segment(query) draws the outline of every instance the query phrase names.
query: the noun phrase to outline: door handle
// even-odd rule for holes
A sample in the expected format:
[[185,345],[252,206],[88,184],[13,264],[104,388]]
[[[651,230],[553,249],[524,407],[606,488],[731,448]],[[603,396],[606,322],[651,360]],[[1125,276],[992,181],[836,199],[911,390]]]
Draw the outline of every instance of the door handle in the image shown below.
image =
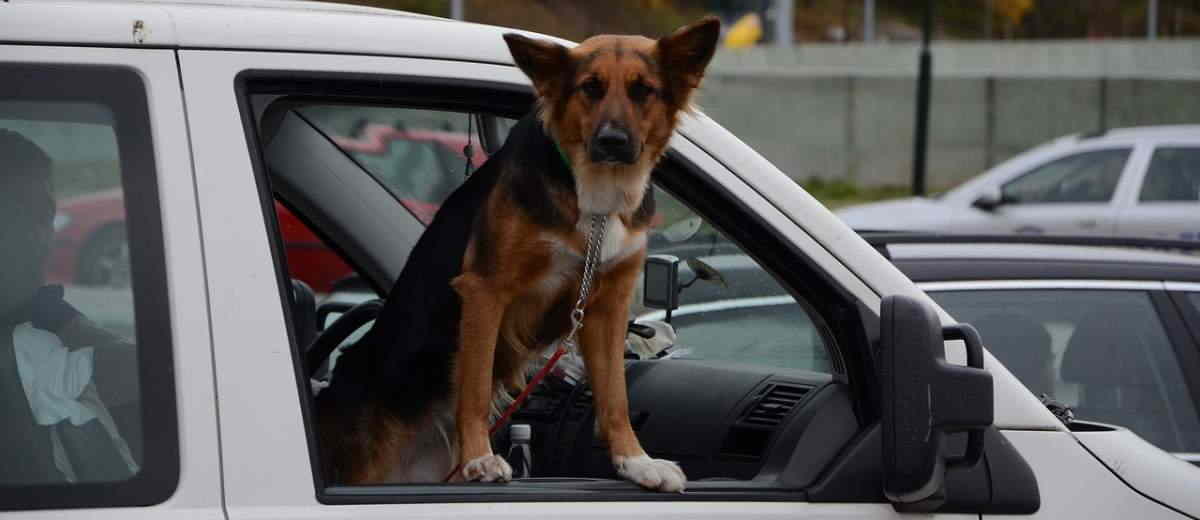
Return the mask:
[[1094,219],[1086,219],[1077,221],[1078,226],[1085,229],[1095,229],[1098,225],[1098,221]]

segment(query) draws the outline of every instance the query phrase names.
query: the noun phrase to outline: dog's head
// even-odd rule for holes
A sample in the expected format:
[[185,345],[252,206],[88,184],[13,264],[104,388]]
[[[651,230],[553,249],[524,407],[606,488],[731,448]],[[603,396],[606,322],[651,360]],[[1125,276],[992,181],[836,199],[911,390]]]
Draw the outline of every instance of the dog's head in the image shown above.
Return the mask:
[[505,39],[516,63],[532,81],[536,91],[543,124],[571,161],[581,210],[592,213],[631,212],[639,206],[652,168],[661,156],[676,125],[679,112],[689,109],[692,92],[699,84],[718,43],[720,24],[716,18],[709,17],[656,41],[640,36],[595,35],[571,50],[549,41],[531,39],[517,34],[506,34]]

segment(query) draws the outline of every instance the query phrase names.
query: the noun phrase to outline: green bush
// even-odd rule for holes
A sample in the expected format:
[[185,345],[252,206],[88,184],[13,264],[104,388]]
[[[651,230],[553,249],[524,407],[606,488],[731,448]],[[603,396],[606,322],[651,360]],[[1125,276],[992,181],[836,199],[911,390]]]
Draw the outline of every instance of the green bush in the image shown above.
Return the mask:
[[887,186],[861,187],[853,183],[842,180],[829,180],[813,177],[800,182],[802,188],[829,208],[836,208],[856,204],[881,200],[905,197],[910,195],[909,188],[904,186]]

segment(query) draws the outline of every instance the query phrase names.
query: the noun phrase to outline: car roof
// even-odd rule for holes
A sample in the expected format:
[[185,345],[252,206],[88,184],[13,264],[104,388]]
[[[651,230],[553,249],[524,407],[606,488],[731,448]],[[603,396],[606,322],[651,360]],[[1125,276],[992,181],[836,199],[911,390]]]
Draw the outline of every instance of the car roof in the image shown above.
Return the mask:
[[1023,279],[1104,279],[1200,282],[1200,253],[1187,254],[1125,247],[1014,243],[904,243],[887,245],[886,250],[895,265],[915,282]]
[[[307,0],[71,0],[63,1],[58,3],[82,4],[87,3],[100,3],[112,5],[129,4],[157,5],[167,7],[174,5],[239,8],[251,8],[270,9],[278,11],[287,11],[291,10],[339,12],[391,16],[402,16],[439,19],[433,16],[397,10],[351,4],[326,2]],[[18,2],[31,0],[8,0]],[[34,0],[33,1],[44,2],[44,0]]]
[[1156,126],[1143,126],[1114,128],[1099,132],[1079,134],[1075,136],[1079,141],[1094,140],[1139,140],[1143,139],[1160,140],[1180,139],[1193,140],[1200,140],[1200,125],[1158,125]]
[[[12,0],[0,4],[0,43],[26,43],[82,44],[106,46],[290,51],[440,58],[512,65],[513,61],[501,37],[504,33],[517,32],[573,46],[573,42],[531,32],[377,8],[305,1],[257,0],[64,0],[51,3],[34,0]],[[141,30],[133,30],[139,21]]]

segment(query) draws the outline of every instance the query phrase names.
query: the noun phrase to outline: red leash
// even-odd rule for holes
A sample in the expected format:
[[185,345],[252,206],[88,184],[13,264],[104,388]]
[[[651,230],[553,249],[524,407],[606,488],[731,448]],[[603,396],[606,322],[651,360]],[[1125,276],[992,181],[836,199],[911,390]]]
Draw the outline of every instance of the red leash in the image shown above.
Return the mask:
[[[490,428],[488,433],[489,437],[507,422],[551,370],[559,360],[566,352],[561,343],[558,348],[547,362],[531,379],[522,391],[497,419]],[[443,482],[447,482],[461,469],[461,464],[454,467],[448,475],[444,478]]]

